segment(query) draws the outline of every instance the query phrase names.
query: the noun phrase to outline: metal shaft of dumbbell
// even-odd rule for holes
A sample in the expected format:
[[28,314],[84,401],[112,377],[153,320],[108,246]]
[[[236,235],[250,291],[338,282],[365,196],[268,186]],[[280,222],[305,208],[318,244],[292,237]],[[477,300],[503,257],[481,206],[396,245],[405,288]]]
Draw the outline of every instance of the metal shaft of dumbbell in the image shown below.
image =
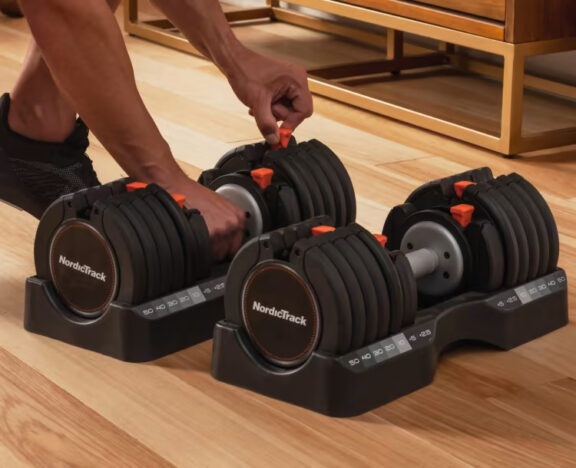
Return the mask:
[[419,291],[427,295],[440,296],[450,293],[458,288],[464,273],[464,258],[459,244],[454,235],[444,226],[438,223],[429,221],[422,221],[412,226],[403,237],[400,250],[404,252],[417,282]]
[[433,273],[438,269],[439,263],[438,253],[431,249],[424,248],[406,253],[405,255],[410,265],[415,278],[418,279],[422,278]]

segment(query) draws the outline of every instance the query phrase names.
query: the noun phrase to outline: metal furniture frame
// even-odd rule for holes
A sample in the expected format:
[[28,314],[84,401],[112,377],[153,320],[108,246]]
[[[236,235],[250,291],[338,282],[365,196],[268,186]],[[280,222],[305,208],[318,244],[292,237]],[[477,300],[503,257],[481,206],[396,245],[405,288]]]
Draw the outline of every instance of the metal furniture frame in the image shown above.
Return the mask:
[[[384,43],[382,35],[330,20],[319,18],[296,11],[288,6],[303,7],[387,29],[387,60],[347,64],[326,68],[308,70],[310,87],[314,93],[465,141],[506,155],[510,155],[576,143],[576,127],[566,128],[527,135],[523,134],[524,87],[537,89],[576,100],[576,87],[525,74],[525,61],[527,57],[576,49],[576,38],[560,39],[516,44],[473,34],[332,0],[290,0],[282,3],[278,0],[267,0],[266,6],[229,12],[225,14],[231,25],[260,20],[280,21],[378,46]],[[500,132],[495,134],[469,127],[366,95],[350,86],[355,79],[381,76],[386,73],[399,73],[404,70],[448,64],[459,68],[500,79],[502,83],[502,102]],[[139,19],[138,0],[126,0],[125,5],[125,28],[129,34],[197,55],[202,55],[189,44],[176,28],[166,19],[144,21]],[[420,55],[404,55],[404,32],[440,41],[439,50]],[[504,66],[500,67],[455,53],[455,45],[482,51],[503,57]]]

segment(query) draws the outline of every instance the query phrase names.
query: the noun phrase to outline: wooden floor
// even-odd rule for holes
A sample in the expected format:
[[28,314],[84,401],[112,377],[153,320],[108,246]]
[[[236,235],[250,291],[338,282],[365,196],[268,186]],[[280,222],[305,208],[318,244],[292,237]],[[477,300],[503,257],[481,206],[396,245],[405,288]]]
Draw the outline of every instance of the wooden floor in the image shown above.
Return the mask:
[[[357,418],[332,419],[212,380],[210,375],[211,341],[149,364],[127,364],[23,331],[24,279],[34,274],[33,249],[36,220],[1,204],[2,239],[0,243],[0,466],[170,466],[401,466],[576,466],[576,312],[572,307],[570,326],[507,353],[479,348],[460,348],[443,356],[433,385]],[[344,160],[358,192],[359,221],[372,230],[379,230],[390,207],[402,202],[412,189],[428,180],[478,166],[490,165],[497,174],[518,171],[532,181],[550,202],[560,227],[561,263],[571,279],[576,273],[576,146],[542,152],[509,160],[484,150],[317,97],[315,114],[295,134],[300,139],[318,138],[333,148]],[[155,119],[192,177],[213,164],[223,152],[241,143],[259,140],[257,129],[244,108],[234,98],[225,81],[209,63],[133,38],[126,38],[142,94]],[[0,90],[9,90],[17,75],[29,35],[24,21],[0,18]],[[112,180],[123,173],[95,140],[89,152],[103,181]],[[574,119],[574,105],[563,110],[566,120]],[[274,35],[271,27],[258,30],[264,36]],[[573,304],[575,290],[570,287],[570,300]]]

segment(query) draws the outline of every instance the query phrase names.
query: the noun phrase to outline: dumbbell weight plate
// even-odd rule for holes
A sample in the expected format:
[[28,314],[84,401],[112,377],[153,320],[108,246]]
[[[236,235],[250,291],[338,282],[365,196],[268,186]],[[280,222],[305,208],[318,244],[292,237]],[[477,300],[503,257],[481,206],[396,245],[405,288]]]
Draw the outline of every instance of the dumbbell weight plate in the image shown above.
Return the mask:
[[544,219],[541,212],[532,199],[519,184],[511,180],[509,176],[502,176],[498,178],[509,187],[517,196],[521,203],[529,213],[535,227],[539,250],[539,261],[536,273],[536,278],[545,275],[549,264],[549,259],[550,253],[548,231],[546,227]]
[[170,253],[167,258],[169,267],[171,281],[169,291],[178,291],[184,287],[185,272],[184,257],[184,253],[180,237],[172,219],[155,196],[144,190],[136,190],[134,193],[138,194],[154,214],[164,232],[169,248]]
[[195,244],[197,262],[195,266],[195,273],[196,281],[206,278],[211,274],[212,259],[210,238],[207,226],[204,219],[198,210],[185,210],[184,213],[190,225],[195,242]]
[[156,245],[149,230],[148,225],[144,219],[125,197],[121,194],[110,198],[105,202],[115,204],[133,226],[142,247],[146,265],[147,279],[147,291],[146,300],[154,299],[160,296],[160,271],[158,253],[156,249]]
[[[377,286],[382,286],[384,281],[381,273],[371,254],[362,243],[355,235],[350,235],[344,239],[336,241],[335,245],[345,256],[348,262],[351,266],[357,277],[363,293],[365,308],[365,334],[363,340],[364,345],[371,344],[377,339],[378,329],[378,316],[381,310],[379,306]],[[345,242],[349,248],[345,250],[340,244]],[[361,247],[359,250],[358,243]]]
[[491,220],[475,220],[465,229],[466,236],[471,246],[471,252],[473,257],[474,273],[469,276],[470,280],[470,286],[474,289],[482,291],[493,291],[501,288],[504,280],[504,275],[506,268],[506,261],[501,236],[496,227]]
[[[340,295],[340,299],[344,301],[348,299],[352,315],[352,330],[351,349],[358,349],[364,344],[364,340],[366,328],[366,316],[364,299],[361,287],[356,274],[340,249],[336,244],[326,243],[320,246],[323,252],[333,264],[340,275],[345,289],[341,290]],[[347,250],[351,249],[346,245],[342,249]]]
[[330,216],[335,223],[336,221],[336,204],[334,196],[334,192],[321,166],[319,166],[315,159],[312,158],[309,152],[303,144],[298,145],[298,151],[294,157],[296,161],[298,161],[306,173],[310,174],[314,186],[317,187],[322,199],[323,211],[317,211],[317,214],[324,214]]
[[492,187],[490,194],[498,204],[507,217],[514,232],[518,247],[518,269],[517,284],[522,284],[527,281],[529,272],[529,247],[525,231],[517,212],[506,197],[502,194],[500,189],[490,184]]
[[300,174],[301,178],[305,183],[311,196],[315,215],[319,215],[328,214],[327,209],[324,204],[324,198],[322,194],[321,189],[315,178],[311,172],[309,166],[302,156],[306,153],[298,146],[294,148],[293,152],[287,155],[287,159],[291,165],[293,165],[295,170]]
[[392,251],[390,255],[400,277],[403,291],[404,305],[404,311],[402,325],[403,328],[410,326],[414,323],[418,307],[418,287],[409,263],[404,254],[400,251]]
[[355,224],[354,226],[358,226],[362,231],[358,233],[358,236],[364,243],[372,253],[380,268],[386,281],[390,302],[390,326],[387,334],[397,333],[401,328],[403,320],[404,306],[403,291],[399,275],[391,259],[386,251],[375,238],[372,234]]
[[278,202],[276,205],[275,221],[276,225],[273,227],[277,227],[299,223],[303,220],[300,209],[298,198],[293,188],[286,184],[278,184],[277,191],[278,189],[277,196]]
[[345,194],[346,204],[346,212],[347,216],[345,222],[347,224],[354,222],[356,217],[356,201],[354,189],[349,175],[343,163],[333,151],[325,145],[317,140],[313,139],[308,142],[308,143],[315,151],[319,157],[324,157],[327,162],[332,166],[338,175],[340,182],[340,186]]
[[[540,261],[540,247],[536,229],[532,214],[529,211],[520,198],[510,185],[506,184],[499,178],[490,182],[508,201],[510,205],[516,213],[517,217],[521,224],[525,235],[527,250],[527,264],[526,279],[523,281],[523,276],[519,273],[519,281],[522,282],[531,281],[537,277]],[[516,236],[520,239],[521,236]]]
[[497,227],[502,238],[506,260],[505,267],[504,287],[512,287],[518,284],[519,262],[519,253],[518,242],[513,228],[506,214],[501,207],[497,200],[495,200],[491,193],[491,186],[478,184],[469,186],[464,190],[462,200],[465,203],[482,206],[489,214],[493,222]]
[[509,175],[510,180],[518,184],[531,198],[539,209],[545,223],[548,232],[549,246],[549,262],[545,272],[545,274],[553,271],[557,268],[557,264],[559,253],[559,239],[557,226],[549,206],[538,190],[528,181],[518,174],[513,173]]
[[389,289],[382,271],[373,254],[370,250],[359,237],[357,233],[347,238],[351,244],[355,249],[356,253],[361,256],[362,260],[369,269],[376,289],[378,305],[377,310],[377,315],[374,319],[367,315],[367,323],[376,322],[375,330],[367,328],[366,342],[372,342],[385,337],[389,334],[391,318],[391,309],[389,293]]
[[273,152],[269,152],[268,155],[273,165],[275,172],[279,171],[289,185],[293,187],[298,199],[298,203],[302,219],[308,219],[314,216],[314,206],[312,200],[312,196],[306,184],[303,180],[299,170],[292,166],[287,157],[289,153],[294,150],[281,149]]
[[317,165],[320,171],[316,178],[325,179],[329,188],[332,192],[332,197],[334,201],[334,214],[331,215],[336,226],[344,226],[347,222],[346,197],[339,178],[335,168],[328,162],[326,157],[318,153],[307,141],[299,144],[310,158],[313,165]]
[[[293,266],[285,262],[276,260],[261,263],[252,272],[246,280],[242,295],[242,319],[248,335],[255,346],[267,360],[281,367],[295,367],[304,362],[316,348],[320,335],[320,312],[315,296],[309,284]],[[281,284],[281,290],[277,287]]]
[[100,200],[94,203],[90,216],[90,223],[108,239],[117,259],[118,271],[120,282],[116,299],[121,303],[136,305],[146,301],[148,276],[146,270],[145,255],[135,230],[132,225],[115,205]]
[[154,184],[150,184],[144,189],[157,198],[163,208],[169,215],[178,233],[184,256],[184,280],[183,287],[189,286],[195,283],[196,279],[195,275],[196,271],[197,253],[195,247],[196,242],[189,224],[186,219],[182,210],[172,197],[165,190]]
[[[304,253],[303,264],[305,269],[306,277],[314,290],[320,307],[321,313],[322,332],[318,349],[335,354],[343,354],[351,350],[352,334],[352,313],[348,301],[342,300],[341,295],[346,289],[338,272],[326,255],[318,247],[314,247]],[[293,252],[298,248],[296,243]]]
[[262,160],[269,147],[266,142],[260,142],[254,144],[244,145],[231,150],[221,157],[214,167],[218,169],[221,169],[227,173],[234,173],[240,171],[250,171]]
[[170,248],[163,229],[154,213],[149,207],[147,203],[142,200],[138,194],[132,192],[119,196],[128,202],[139,214],[142,220],[146,223],[149,232],[154,244],[154,248],[152,252],[145,251],[149,259],[156,263],[156,267],[158,272],[157,276],[159,288],[157,297],[164,295],[171,291],[172,279]]

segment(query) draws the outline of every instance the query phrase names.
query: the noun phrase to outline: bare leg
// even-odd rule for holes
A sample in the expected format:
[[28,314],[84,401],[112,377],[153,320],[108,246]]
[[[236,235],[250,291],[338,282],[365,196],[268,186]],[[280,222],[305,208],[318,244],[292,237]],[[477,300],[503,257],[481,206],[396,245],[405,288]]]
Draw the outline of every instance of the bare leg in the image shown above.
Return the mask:
[[73,130],[76,118],[76,112],[73,107],[57,88],[36,44],[32,41],[23,69],[11,93],[11,103],[8,122],[12,130],[33,140],[52,142],[60,142],[65,140]]
[[[11,104],[8,122],[12,130],[33,140],[52,142],[60,142],[65,140],[73,130],[76,118],[76,111],[70,102],[59,90],[44,60],[36,42],[32,40],[22,71],[11,93]],[[114,11],[118,6],[121,0],[108,0],[109,7]]]

